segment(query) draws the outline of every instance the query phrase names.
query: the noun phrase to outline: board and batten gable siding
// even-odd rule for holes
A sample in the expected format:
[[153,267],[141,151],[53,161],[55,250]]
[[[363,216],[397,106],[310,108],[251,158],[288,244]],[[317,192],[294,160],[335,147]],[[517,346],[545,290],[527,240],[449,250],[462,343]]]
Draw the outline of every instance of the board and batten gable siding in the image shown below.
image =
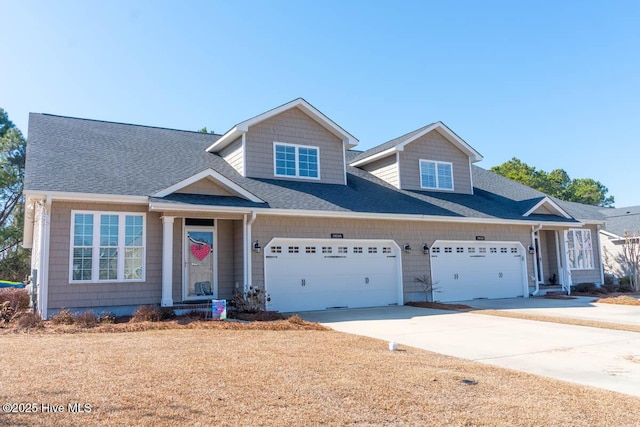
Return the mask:
[[[341,140],[303,112],[297,108],[293,108],[250,127],[245,136],[245,176],[255,178],[298,180],[334,184],[345,184],[344,146]],[[319,147],[319,165],[320,179],[312,179],[289,177],[276,177],[274,173],[274,142],[278,142]]]
[[[425,242],[430,247],[435,240],[474,240],[476,235],[483,235],[487,241],[520,241],[526,249],[531,243],[531,231],[529,226],[476,224],[379,220],[341,219],[267,216],[258,216],[252,227],[252,239],[258,239],[266,247],[267,243],[276,237],[287,238],[330,238],[331,233],[342,233],[345,239],[367,239],[394,240],[401,249],[408,242],[413,249],[410,253],[401,252],[403,276],[403,291],[405,301],[425,301],[425,293],[416,278],[426,275],[431,276],[430,256],[420,249]],[[264,254],[252,254],[252,285],[264,288]],[[524,253],[528,270],[527,275],[529,279],[533,274],[533,259],[531,254]],[[533,280],[528,283],[533,287]],[[335,239],[338,244],[340,239]]]
[[237,196],[221,186],[215,183],[211,180],[207,178],[204,178],[177,191],[174,193],[191,194],[207,195],[226,196]]
[[[452,169],[454,188],[453,193],[472,194],[471,175],[469,160],[468,156],[449,141],[436,130],[433,130],[405,146],[403,151],[399,151],[400,171],[400,181],[403,189],[410,190],[424,190],[420,184],[420,168],[419,159],[448,162],[452,163]],[[434,190],[430,189],[427,191],[447,191],[445,190]]]
[[232,142],[226,147],[220,151],[220,156],[235,169],[239,173],[244,176],[244,153],[242,143],[242,139],[243,138],[239,137]]
[[552,211],[551,209],[544,205],[540,205],[532,214],[554,215],[557,215],[557,212]]
[[[48,289],[48,308],[52,310],[64,308],[83,308],[113,306],[124,306],[148,304],[159,304],[161,297],[162,248],[162,222],[158,213],[148,212],[146,206],[93,203],[74,203],[53,201],[52,205]],[[72,210],[129,212],[146,214],[146,245],[145,282],[70,283],[69,279],[70,251]]]
[[400,187],[400,183],[399,179],[397,157],[395,152],[393,154],[363,166],[362,168],[377,177],[399,189]]

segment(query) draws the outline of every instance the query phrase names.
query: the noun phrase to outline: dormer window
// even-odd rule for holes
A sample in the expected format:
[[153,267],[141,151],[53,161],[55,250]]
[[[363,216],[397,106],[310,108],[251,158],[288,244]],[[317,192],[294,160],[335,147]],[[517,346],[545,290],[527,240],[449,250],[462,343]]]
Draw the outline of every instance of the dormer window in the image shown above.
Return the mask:
[[319,147],[274,142],[274,175],[278,177],[287,177],[317,179],[320,179],[319,168]]
[[427,160],[420,160],[420,178],[421,188],[426,189],[447,190],[451,191],[454,189],[452,169],[452,163],[448,162],[444,162]]

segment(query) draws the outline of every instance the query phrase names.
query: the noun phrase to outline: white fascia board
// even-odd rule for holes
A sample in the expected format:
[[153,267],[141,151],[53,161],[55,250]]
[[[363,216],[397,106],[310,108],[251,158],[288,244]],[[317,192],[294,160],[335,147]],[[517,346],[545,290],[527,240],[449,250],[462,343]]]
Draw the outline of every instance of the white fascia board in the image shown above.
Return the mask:
[[601,229],[599,232],[600,233],[610,238],[613,238],[610,240],[617,240],[624,239],[624,237]]
[[[412,221],[444,222],[449,223],[492,224],[503,224],[528,226],[539,225],[541,221],[510,220],[491,218],[445,217],[429,215],[409,214],[368,213],[337,211],[318,211],[294,209],[252,208],[209,206],[197,206],[179,203],[171,203],[159,201],[153,201],[149,203],[149,211],[197,212],[211,213],[215,212],[247,214],[254,212],[261,215],[318,218],[339,218],[373,220]],[[572,223],[560,222],[544,222],[544,226],[561,227],[580,227],[586,224],[579,222]]]
[[228,190],[250,201],[258,203],[264,203],[264,201],[251,193],[239,185],[212,169],[208,168],[167,188],[153,194],[152,197],[164,197],[203,179],[207,178],[211,178]]
[[175,203],[156,201],[151,201],[149,204],[149,211],[156,211],[187,212],[212,213],[216,212],[225,213],[230,213],[247,214],[258,209],[253,209],[233,207],[198,205],[193,205],[181,203]]
[[111,194],[88,193],[53,191],[42,191],[26,190],[22,192],[30,199],[44,199],[48,196],[50,196],[52,201],[74,201],[95,202],[114,203],[137,204],[147,204],[149,200],[148,196],[119,195]]
[[546,196],[537,203],[522,216],[529,216],[533,213],[539,208],[543,205],[547,205],[553,210],[554,210],[562,216],[568,219],[574,218],[568,214],[568,213],[552,200]]
[[247,131],[246,130],[242,131],[236,126],[226,132],[221,138],[220,138],[205,150],[205,151],[214,153],[219,151],[224,148],[237,138]]
[[400,151],[404,151],[401,149],[397,149],[397,146],[396,146],[375,154],[371,156],[364,158],[355,162],[350,163],[350,166],[357,167],[366,164],[370,163],[377,160],[388,156],[395,152]]
[[359,140],[346,131],[302,98],[299,98],[289,102],[238,124],[224,135],[207,149],[208,152],[217,152],[243,133],[247,132],[249,127],[268,119],[292,108],[299,108],[321,125],[332,133],[340,138],[348,149],[354,147],[358,144]]
[[[284,209],[255,209],[254,210],[262,215],[316,217],[366,219],[379,220],[423,221],[455,223],[490,224],[514,224],[530,226],[533,225],[539,225],[541,221],[512,220],[493,218],[446,217],[440,216],[413,214],[364,213],[358,212],[330,211],[317,211]],[[550,221],[543,224],[547,226],[562,227],[580,227],[584,225],[582,222],[569,223],[563,222],[554,222]]]
[[585,219],[573,218],[576,220],[580,222],[581,224],[586,225],[604,225],[606,221],[602,220],[597,220]]

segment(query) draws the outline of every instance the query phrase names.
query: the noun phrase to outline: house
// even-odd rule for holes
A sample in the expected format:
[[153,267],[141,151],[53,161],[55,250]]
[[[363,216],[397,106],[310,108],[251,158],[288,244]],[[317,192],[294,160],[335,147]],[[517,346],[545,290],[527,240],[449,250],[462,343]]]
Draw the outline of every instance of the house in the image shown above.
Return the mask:
[[630,272],[624,261],[623,254],[623,249],[626,242],[638,242],[640,239],[640,206],[633,206],[629,207],[600,209],[605,218],[605,224],[600,230],[601,249],[602,253],[604,273],[613,277],[618,278],[629,276]]
[[[170,306],[215,298],[224,299],[255,286],[264,289],[271,296],[266,308],[285,312],[344,307],[384,306],[428,298],[442,302],[486,298],[529,297],[554,274],[566,290],[572,282],[602,282],[600,246],[596,241],[603,218],[598,212],[575,203],[562,202],[476,166],[483,156],[444,124],[438,121],[365,151],[356,151],[359,140],[303,99],[297,99],[237,124],[221,135],[41,114],[30,114],[24,193],[26,197],[25,246],[32,248],[32,274],[37,310],[45,317],[63,308],[105,310],[124,315],[143,303]],[[425,293],[417,277],[430,277],[436,288],[433,293]]]

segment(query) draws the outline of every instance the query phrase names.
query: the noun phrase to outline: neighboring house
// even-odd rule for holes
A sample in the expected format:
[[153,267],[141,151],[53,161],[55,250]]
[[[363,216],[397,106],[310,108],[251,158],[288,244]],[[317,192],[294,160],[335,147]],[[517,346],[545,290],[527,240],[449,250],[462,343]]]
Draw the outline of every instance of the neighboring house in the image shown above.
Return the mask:
[[633,206],[629,207],[601,209],[600,212],[605,216],[606,220],[604,227],[600,229],[604,273],[617,278],[625,277],[629,275],[628,266],[625,266],[623,255],[623,248],[628,238],[631,244],[639,244],[640,236],[640,206]]
[[214,298],[225,299],[252,286],[265,289],[271,297],[266,309],[285,311],[319,310],[334,307],[382,306],[426,299],[418,277],[431,276],[437,290],[427,297],[440,302],[486,298],[528,297],[554,273],[566,289],[573,282],[603,282],[597,230],[604,218],[597,211],[576,203],[566,203],[473,165],[483,156],[440,121],[363,152],[354,150],[359,140],[301,98],[242,122],[220,135],[40,114],[30,114],[24,193],[26,197],[25,247],[32,247],[33,279],[38,311],[45,317],[62,308],[106,310],[127,314],[143,303],[170,306]]

